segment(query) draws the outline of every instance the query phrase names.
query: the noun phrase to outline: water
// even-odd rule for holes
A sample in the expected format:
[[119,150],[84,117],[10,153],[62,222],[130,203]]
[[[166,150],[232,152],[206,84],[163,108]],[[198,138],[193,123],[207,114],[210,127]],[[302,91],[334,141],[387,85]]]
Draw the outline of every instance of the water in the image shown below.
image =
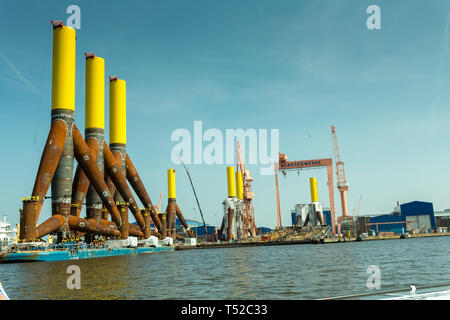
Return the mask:
[[[359,293],[371,292],[366,285],[368,277],[367,267],[376,264],[381,270],[381,290],[408,288],[412,284],[418,286],[446,283],[450,283],[450,237],[436,237],[399,240],[392,240],[313,245],[299,245],[191,250],[72,261],[12,264],[0,264],[0,281],[11,299],[311,299]],[[66,283],[69,276],[66,272],[68,265],[79,265],[81,272],[81,289],[68,289]]]

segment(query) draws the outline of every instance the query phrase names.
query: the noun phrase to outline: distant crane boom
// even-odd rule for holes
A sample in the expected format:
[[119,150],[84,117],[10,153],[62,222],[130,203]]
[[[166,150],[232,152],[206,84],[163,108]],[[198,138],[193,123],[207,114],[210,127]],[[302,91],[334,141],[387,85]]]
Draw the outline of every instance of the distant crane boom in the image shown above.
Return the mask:
[[347,202],[347,198],[346,193],[348,190],[349,185],[346,180],[344,167],[344,163],[341,159],[340,155],[335,127],[334,125],[331,126],[332,138],[335,159],[337,172],[337,187],[340,193],[341,197],[342,212],[342,216],[338,218],[338,233],[340,233],[341,222],[345,220],[352,220],[353,218],[348,215]]
[[175,153],[182,164],[188,176],[193,192],[197,203],[202,220],[205,230],[207,238],[207,241],[210,242],[210,239],[207,228],[202,211],[200,207],[199,201],[193,184],[189,171],[189,170],[181,159],[179,155],[176,153]]

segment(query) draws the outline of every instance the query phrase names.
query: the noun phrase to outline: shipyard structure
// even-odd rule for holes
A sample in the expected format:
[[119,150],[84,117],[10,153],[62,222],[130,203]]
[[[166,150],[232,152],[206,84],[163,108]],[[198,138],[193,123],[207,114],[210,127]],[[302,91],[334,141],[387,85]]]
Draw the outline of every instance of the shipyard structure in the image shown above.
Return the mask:
[[[125,239],[133,237],[143,241],[152,237],[163,239],[167,237],[176,238],[175,223],[176,216],[180,219],[188,234],[192,234],[184,219],[175,197],[175,170],[168,169],[169,195],[167,215],[156,210],[142,181],[127,149],[126,118],[126,81],[117,77],[109,76],[109,143],[105,138],[105,60],[92,53],[85,53],[86,64],[85,99],[85,127],[84,138],[75,122],[75,82],[76,30],[58,21],[52,21],[53,33],[51,126],[38,169],[31,196],[23,198],[23,207],[20,211],[20,224],[19,243],[33,243],[48,235],[53,235],[57,244],[82,237],[87,243],[101,239]],[[46,198],[51,198],[52,208],[51,218],[39,223],[41,209]],[[133,195],[129,184],[135,192],[144,207],[140,207]],[[86,217],[81,217],[84,201]],[[130,223],[130,212],[137,223]],[[46,196],[51,186],[51,197]]]

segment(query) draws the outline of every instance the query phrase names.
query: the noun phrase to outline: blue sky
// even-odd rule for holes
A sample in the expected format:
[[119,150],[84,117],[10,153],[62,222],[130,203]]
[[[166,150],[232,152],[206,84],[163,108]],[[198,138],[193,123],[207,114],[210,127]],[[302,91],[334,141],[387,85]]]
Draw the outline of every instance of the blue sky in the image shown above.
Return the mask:
[[[341,154],[350,187],[348,194],[349,208],[352,212],[362,194],[361,214],[380,214],[390,212],[397,203],[418,200],[433,202],[435,210],[449,208],[450,177],[449,162],[450,82],[449,21],[450,3],[446,1],[353,1],[349,0],[257,1],[41,1],[15,2],[2,0],[0,4],[0,127],[2,156],[0,160],[0,214],[8,214],[10,222],[18,223],[22,196],[30,196],[50,122],[51,84],[51,19],[67,19],[66,8],[73,3],[81,7],[81,30],[77,31],[76,123],[84,131],[84,53],[93,51],[106,60],[106,76],[117,75],[127,81],[127,148],[153,200],[157,202],[160,192],[164,191],[164,207],[167,202],[166,169],[174,167],[177,171],[177,200],[186,217],[194,218],[195,200],[184,170],[172,164],[170,154],[175,142],[170,141],[171,132],[182,127],[193,133],[194,120],[203,120],[203,129],[216,128],[225,134],[225,129],[280,129],[280,151],[287,153],[289,161],[333,157],[330,124],[336,126]],[[220,224],[222,201],[227,196],[226,165],[189,165],[207,223]],[[283,224],[290,224],[290,211],[296,203],[309,202],[309,176],[318,177],[319,197],[327,207],[326,169],[303,171],[280,178],[281,203]],[[257,225],[272,227],[276,225],[276,210],[274,176],[259,176],[259,165],[249,167],[254,177],[255,213]],[[373,3],[381,7],[381,30],[368,30],[366,8]],[[47,200],[39,221],[50,216],[50,204]],[[335,202],[340,215],[340,201],[336,190]],[[108,124],[108,95],[106,95],[106,110]]]

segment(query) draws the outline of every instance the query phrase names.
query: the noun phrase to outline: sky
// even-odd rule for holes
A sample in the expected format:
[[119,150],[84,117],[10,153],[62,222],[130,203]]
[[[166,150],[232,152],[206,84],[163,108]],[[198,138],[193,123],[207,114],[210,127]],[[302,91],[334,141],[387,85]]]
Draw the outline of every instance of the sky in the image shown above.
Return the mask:
[[[417,200],[432,202],[436,211],[450,208],[449,131],[450,115],[450,59],[449,44],[450,2],[443,0],[428,2],[412,0],[366,1],[299,0],[161,1],[10,1],[0,0],[0,147],[0,215],[7,214],[10,223],[18,223],[22,197],[31,195],[42,151],[50,128],[52,31],[50,19],[68,21],[67,6],[74,4],[81,8],[81,29],[77,30],[76,121],[80,131],[84,132],[84,52],[93,52],[106,60],[105,84],[108,90],[107,76],[115,75],[127,81],[127,150],[155,204],[163,191],[163,208],[167,205],[167,169],[176,168],[177,202],[186,218],[200,220],[193,192],[183,167],[171,161],[171,151],[177,143],[170,139],[175,129],[185,129],[194,135],[194,121],[202,121],[203,131],[216,128],[225,136],[226,129],[279,129],[279,149],[290,161],[334,157],[330,126],[335,125],[341,154],[349,184],[348,205],[351,214],[362,197],[359,215],[385,214],[392,211],[396,204]],[[222,201],[227,197],[226,164],[203,164],[188,165],[206,222],[220,226],[223,211]],[[309,177],[317,177],[320,199],[325,207],[329,206],[326,169],[294,171],[279,178],[282,219],[283,225],[291,225],[290,212],[296,203],[310,203]],[[258,226],[276,227],[275,179],[273,175],[261,175],[259,164],[247,165],[253,177],[255,217]],[[369,30],[366,25],[369,5],[379,5],[381,12],[381,29]],[[51,204],[47,199],[40,217],[40,223],[51,215]],[[341,215],[339,195],[335,189],[336,214]],[[108,124],[108,94],[106,90],[106,124]]]

